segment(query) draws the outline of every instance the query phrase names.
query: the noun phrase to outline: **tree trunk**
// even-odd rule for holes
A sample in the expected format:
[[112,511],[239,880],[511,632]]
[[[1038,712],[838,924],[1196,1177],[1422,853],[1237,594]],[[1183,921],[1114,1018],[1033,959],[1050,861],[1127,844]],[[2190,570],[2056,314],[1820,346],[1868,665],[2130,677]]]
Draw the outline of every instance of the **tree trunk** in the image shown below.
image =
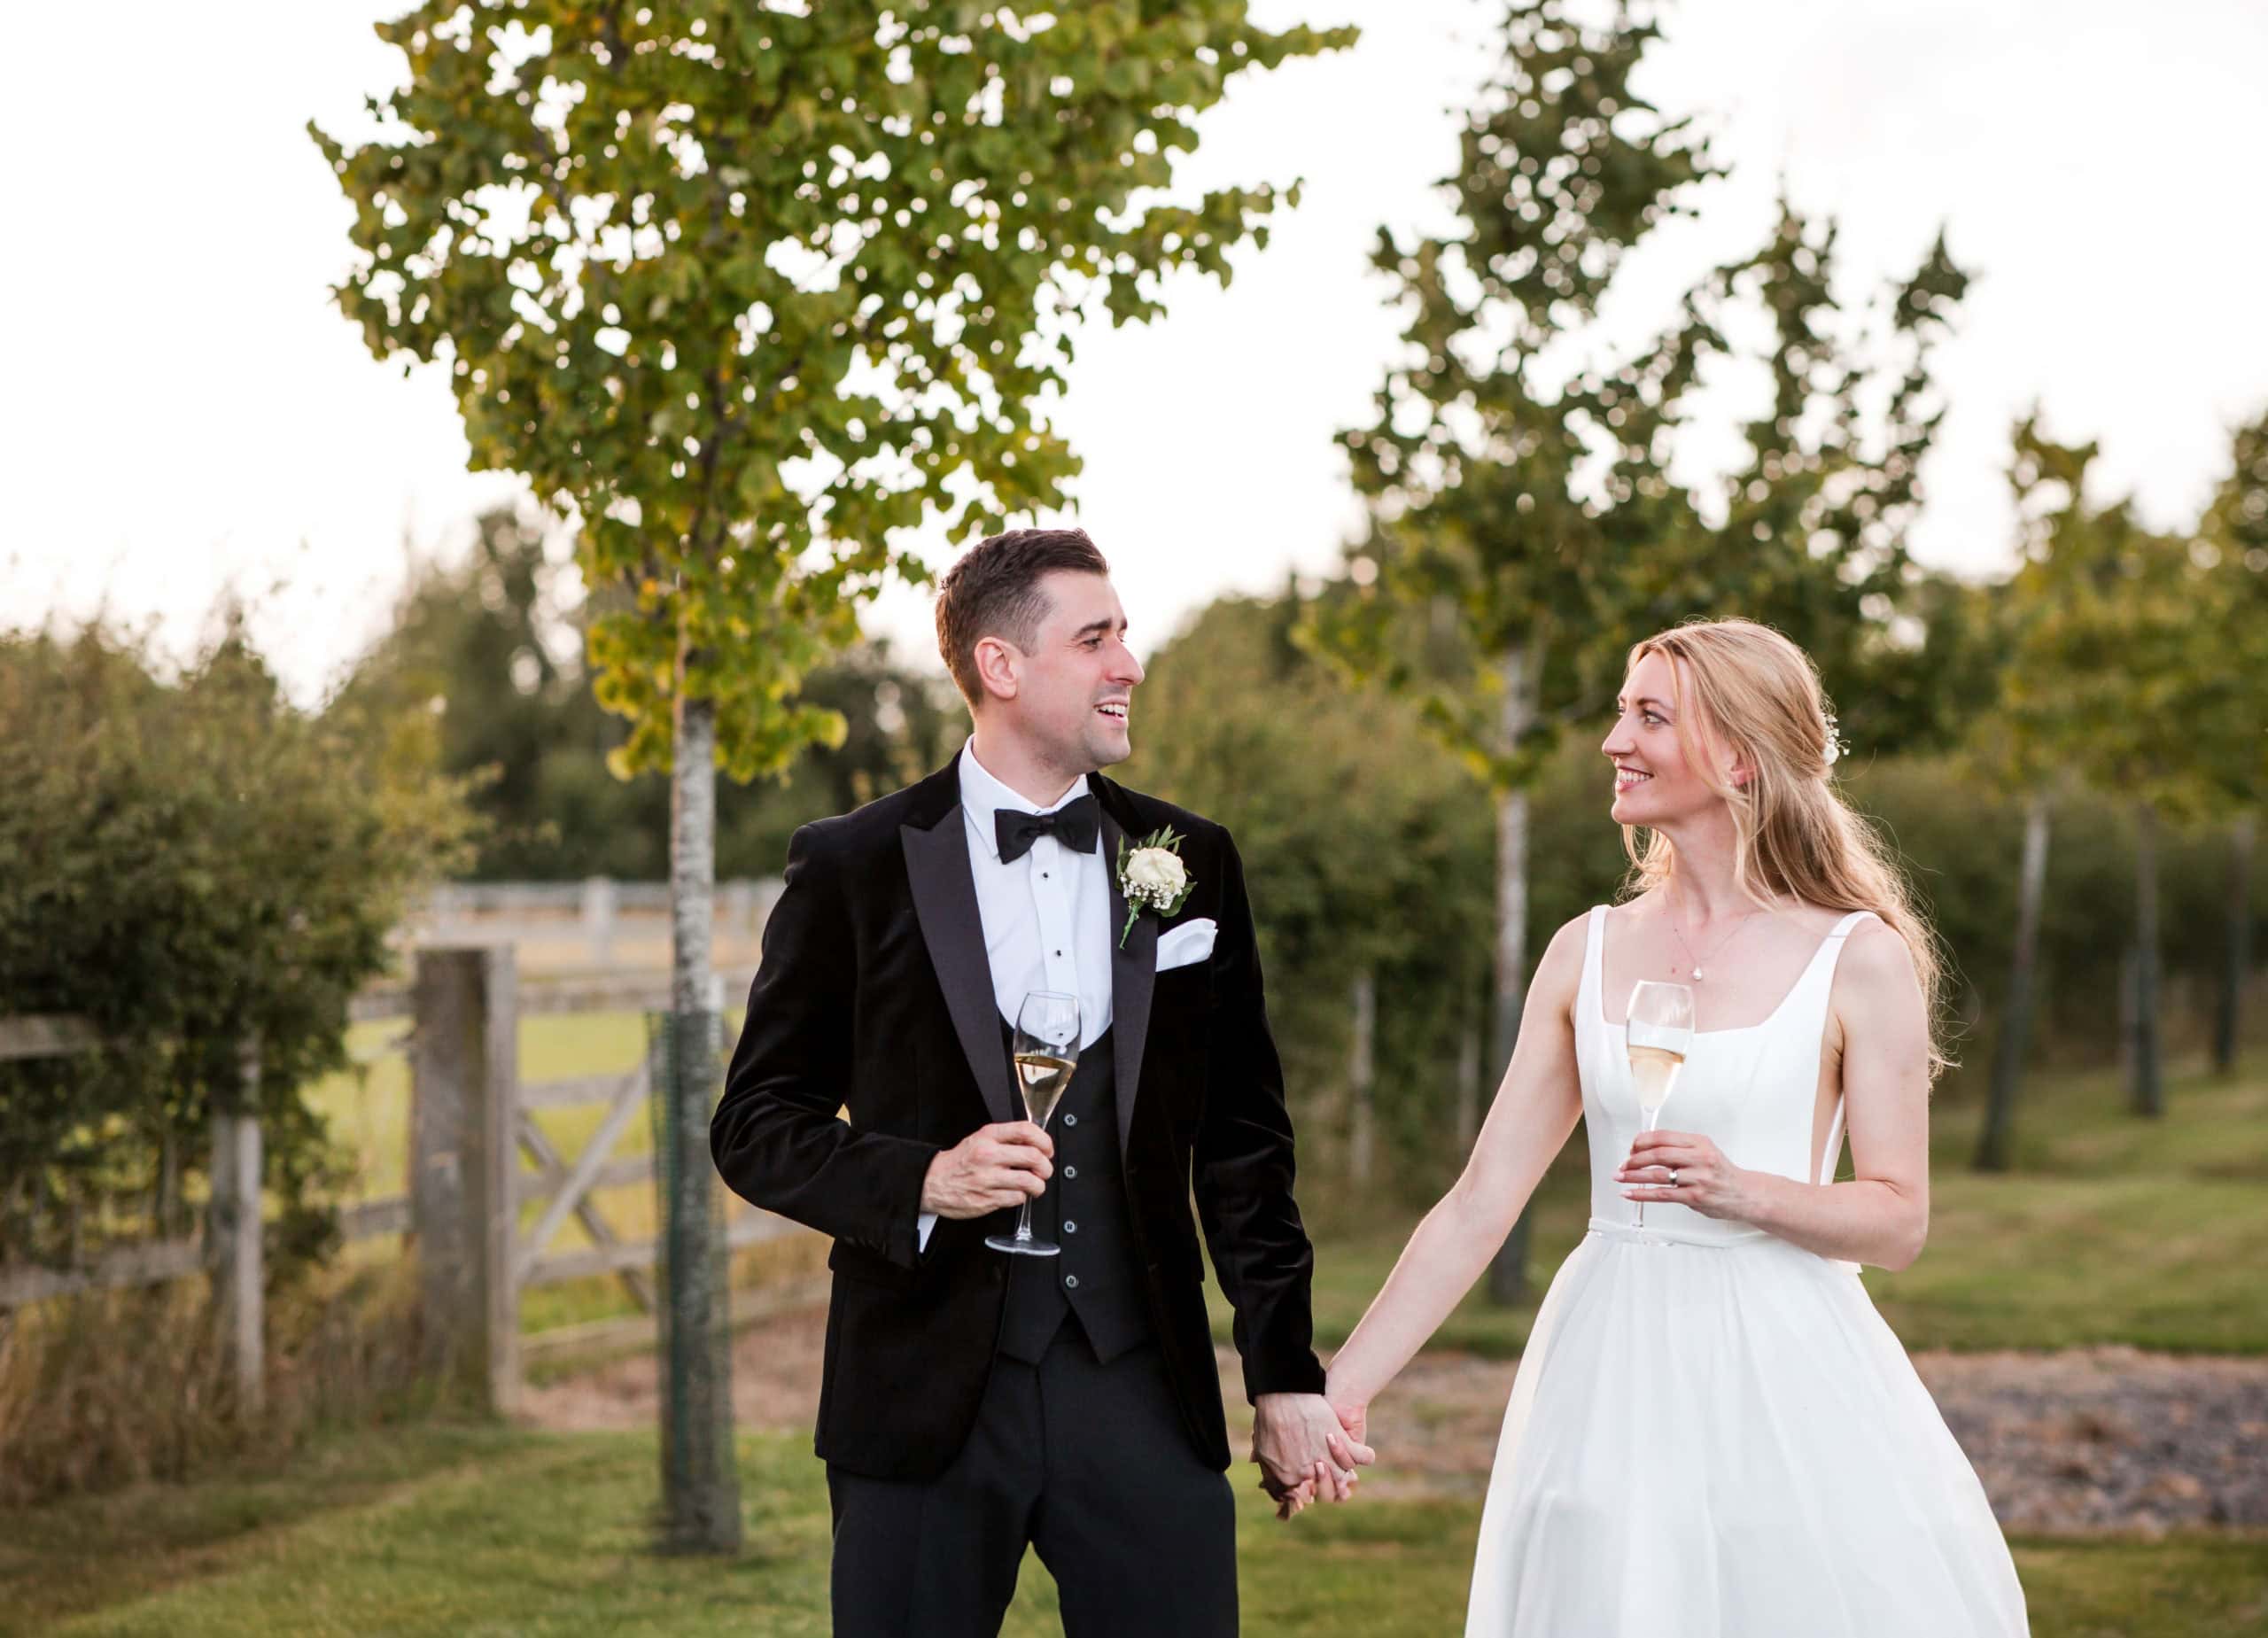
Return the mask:
[[720,1073],[719,1001],[711,958],[714,902],[716,716],[713,701],[686,698],[680,668],[673,750],[671,852],[672,1013],[664,1102],[665,1207],[666,1311],[663,1326],[663,1529],[666,1549],[686,1552],[731,1553],[741,1545],[741,1510],[734,1451],[726,1316],[727,1266],[708,1134]]
[[1349,1176],[1352,1183],[1361,1188],[1371,1183],[1374,1168],[1375,1116],[1374,1099],[1374,1038],[1376,1014],[1375,973],[1366,969],[1356,976],[1353,988],[1354,1024],[1350,1070]]
[[2164,1113],[2159,1007],[2159,904],[2155,815],[2147,801],[2137,804],[2136,954],[2132,1067],[2132,1103],[2136,1114],[2155,1118]]
[[2049,806],[2044,795],[2035,793],[2027,804],[2021,863],[2018,915],[2008,992],[1997,1042],[1986,1113],[1974,1165],[1978,1171],[2004,1172],[2012,1165],[2015,1111],[2032,1013],[2039,935],[2049,836]]
[[1479,1130],[1481,1065],[1481,1007],[1477,1003],[1477,986],[1469,985],[1461,1028],[1456,1084],[1456,1125],[1459,1157],[1469,1157]]
[[[1497,804],[1496,915],[1490,1060],[1495,1070],[1495,1083],[1500,1086],[1518,1032],[1526,990],[1528,898],[1529,798],[1526,788],[1518,788],[1503,793]],[[1541,655],[1533,644],[1521,644],[1508,649],[1500,664],[1504,696],[1500,724],[1502,749],[1511,753],[1534,721]],[[1533,1210],[1525,1206],[1508,1238],[1493,1260],[1488,1277],[1489,1298],[1497,1306],[1515,1306],[1526,1298],[1527,1288],[1526,1266]]]
[[2233,1077],[2241,1042],[2242,1002],[2251,965],[2250,864],[2258,821],[2254,814],[2241,815],[2232,827],[2226,946],[2215,1025],[2213,1059],[2216,1074],[2224,1078]]

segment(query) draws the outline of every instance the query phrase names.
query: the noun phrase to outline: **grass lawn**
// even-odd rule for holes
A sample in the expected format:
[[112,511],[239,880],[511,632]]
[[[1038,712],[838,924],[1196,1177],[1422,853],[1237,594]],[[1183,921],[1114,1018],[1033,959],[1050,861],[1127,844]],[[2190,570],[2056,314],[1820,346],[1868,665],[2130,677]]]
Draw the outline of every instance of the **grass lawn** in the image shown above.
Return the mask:
[[[482,1426],[420,1425],[337,1438],[309,1448],[284,1470],[131,1490],[0,1517],[0,1633],[144,1634],[825,1634],[827,1524],[823,1477],[803,1437],[745,1437],[741,1466],[750,1551],[730,1564],[657,1558],[647,1548],[656,1463],[651,1435],[542,1435]],[[2163,1122],[2128,1117],[2114,1075],[2040,1077],[2032,1089],[2016,1175],[1985,1179],[1965,1169],[1976,1113],[1953,1091],[1939,1103],[1933,1241],[1914,1270],[1867,1278],[1909,1347],[2048,1347],[2101,1340],[2211,1351],[2268,1352],[2268,1303],[2246,1249],[2268,1237],[2268,1063],[2230,1086],[2177,1075]],[[1394,1638],[1457,1631],[1479,1514],[1476,1502],[1369,1499],[1278,1527],[1254,1490],[1239,1498],[1246,1630]],[[2162,1541],[2018,1539],[2016,1554],[2039,1638],[2268,1637],[2268,1533],[2179,1535]],[[1380,1207],[1349,1222],[1324,1179],[1309,1180],[1320,1235],[1317,1328],[1326,1348],[1344,1339],[1400,1250],[1413,1213]],[[364,1157],[368,1194],[400,1188],[400,1069],[382,1062],[365,1092],[340,1082],[325,1090],[338,1131]],[[639,1046],[637,1019],[530,1021],[523,1072],[536,1079],[632,1060]],[[1580,1142],[1555,1169],[1539,1201],[1534,1269],[1545,1280],[1583,1230],[1585,1182]],[[1435,1343],[1508,1355],[1524,1340],[1528,1311],[1493,1309],[1476,1294]],[[1006,1631],[1018,1638],[1055,1631],[1052,1583],[1031,1561]],[[532,1322],[588,1316],[615,1299],[603,1282],[530,1305]],[[623,1190],[617,1213],[626,1233],[650,1223],[647,1192]],[[576,1111],[547,1119],[570,1150],[598,1116]]]
[[[489,1428],[426,1426],[346,1438],[313,1448],[284,1474],[136,1490],[0,1519],[0,1632],[85,1634],[410,1634],[709,1633],[817,1638],[825,1634],[827,1522],[823,1476],[802,1439],[744,1438],[741,1467],[750,1551],[731,1563],[658,1558],[648,1550],[645,1521],[656,1491],[654,1441],[645,1435],[531,1435]],[[1476,1502],[1364,1501],[1278,1525],[1255,1491],[1240,1498],[1239,1549],[1245,1630],[1332,1638],[1433,1638],[1458,1630],[1478,1518]],[[2037,1638],[2164,1638],[2268,1634],[2268,1537],[2181,1536],[2161,1541],[2017,1542]],[[1052,1583],[1029,1559],[1006,1633],[1020,1638],[1056,1632]]]
[[[2167,1117],[2152,1122],[2130,1115],[2115,1072],[2034,1077],[2022,1123],[2016,1170],[1984,1176],[1968,1168],[1979,1113],[1972,1103],[1948,1095],[1934,1112],[1931,1240],[1916,1265],[1900,1273],[1865,1269],[1867,1288],[1908,1347],[2046,1349],[2104,1342],[2188,1352],[2268,1354],[2268,1287],[2254,1249],[2268,1238],[2268,1065],[2256,1056],[2234,1082],[2218,1083],[2194,1070],[2170,1076]],[[1319,1237],[1315,1294],[1318,1347],[1337,1347],[1351,1331],[1399,1255],[1416,1214],[1400,1210]],[[1587,1168],[1581,1129],[1539,1190],[1529,1268],[1537,1295],[1580,1238],[1588,1214]],[[1534,1308],[1497,1308],[1478,1286],[1436,1334],[1433,1346],[1509,1358],[1523,1346]],[[1228,1311],[1216,1287],[1209,1287],[1218,1336],[1228,1339]],[[1302,1184],[1309,1199],[1328,1196],[1327,1182]]]

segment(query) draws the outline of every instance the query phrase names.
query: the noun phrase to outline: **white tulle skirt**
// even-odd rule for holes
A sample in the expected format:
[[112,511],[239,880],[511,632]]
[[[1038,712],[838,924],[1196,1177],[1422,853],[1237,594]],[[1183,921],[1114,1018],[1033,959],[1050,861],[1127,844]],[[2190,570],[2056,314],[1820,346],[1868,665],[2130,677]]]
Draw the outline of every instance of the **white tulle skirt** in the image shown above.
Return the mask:
[[2028,1632],[2024,1602],[2009,1553],[1979,1483],[1907,1356],[1852,1269],[1762,1235],[1731,1245],[1681,1242],[1595,1219],[1592,1231],[1563,1265],[1546,1296],[1515,1380],[1483,1515],[1466,1626],[1467,1638],[1996,1638]]

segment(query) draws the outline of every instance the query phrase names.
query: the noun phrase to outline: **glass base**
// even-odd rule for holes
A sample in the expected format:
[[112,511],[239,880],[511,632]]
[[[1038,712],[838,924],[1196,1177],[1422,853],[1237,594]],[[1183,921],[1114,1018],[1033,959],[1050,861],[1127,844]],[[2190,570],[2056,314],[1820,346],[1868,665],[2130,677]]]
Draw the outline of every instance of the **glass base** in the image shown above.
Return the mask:
[[1032,1238],[1019,1239],[1013,1237],[994,1236],[987,1238],[985,1244],[994,1250],[1013,1254],[1037,1256],[1052,1256],[1060,1254],[1061,1247],[1055,1243]]

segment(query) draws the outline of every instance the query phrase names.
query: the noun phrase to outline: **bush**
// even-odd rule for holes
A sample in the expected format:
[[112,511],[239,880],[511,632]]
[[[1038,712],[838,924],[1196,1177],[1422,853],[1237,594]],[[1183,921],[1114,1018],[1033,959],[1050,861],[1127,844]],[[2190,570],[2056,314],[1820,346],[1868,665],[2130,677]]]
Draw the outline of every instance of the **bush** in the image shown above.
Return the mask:
[[[140,644],[97,627],[67,640],[47,633],[0,637],[0,1014],[75,1013],[88,1018],[106,1045],[66,1057],[0,1065],[0,1262],[81,1263],[110,1241],[175,1237],[191,1229],[204,1187],[214,1113],[251,1106],[262,1125],[279,1269],[309,1261],[331,1241],[325,1197],[332,1152],[300,1089],[347,1062],[344,1039],[351,996],[392,965],[387,941],[409,897],[462,859],[470,827],[460,787],[436,774],[430,718],[340,706],[315,713],[294,709],[232,620],[224,636],[176,677],[166,678]],[[239,1052],[249,1044],[260,1053],[257,1085],[246,1088]]]

